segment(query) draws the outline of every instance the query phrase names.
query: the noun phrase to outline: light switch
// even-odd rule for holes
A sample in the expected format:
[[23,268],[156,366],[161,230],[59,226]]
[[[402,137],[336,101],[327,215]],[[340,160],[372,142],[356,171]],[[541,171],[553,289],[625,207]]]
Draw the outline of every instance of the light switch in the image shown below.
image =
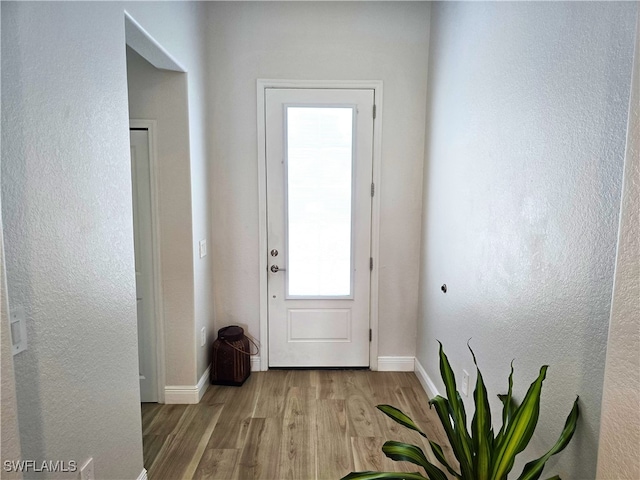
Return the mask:
[[27,338],[25,318],[24,310],[22,306],[17,306],[11,310],[10,318],[12,343],[12,353],[15,355],[27,349]]
[[206,239],[202,239],[204,240],[200,240],[199,245],[199,255],[201,259],[207,255],[207,244]]

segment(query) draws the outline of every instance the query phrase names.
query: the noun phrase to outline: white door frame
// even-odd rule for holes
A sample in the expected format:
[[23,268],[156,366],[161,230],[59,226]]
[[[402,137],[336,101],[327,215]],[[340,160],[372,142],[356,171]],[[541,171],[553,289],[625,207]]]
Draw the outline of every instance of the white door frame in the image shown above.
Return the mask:
[[151,247],[152,253],[152,263],[153,273],[151,277],[154,300],[156,347],[158,403],[165,403],[165,385],[166,381],[165,366],[165,350],[164,323],[161,278],[160,234],[158,201],[159,197],[157,156],[156,133],[157,124],[156,120],[130,119],[130,128],[147,129],[148,133],[151,204],[152,243]]
[[340,89],[374,89],[374,102],[376,110],[376,118],[374,122],[373,145],[373,162],[372,181],[376,187],[372,203],[371,242],[371,254],[374,264],[370,279],[371,283],[370,296],[370,326],[372,334],[370,345],[370,369],[374,371],[378,370],[378,269],[379,247],[380,186],[382,136],[381,121],[382,116],[383,82],[378,80],[332,81],[257,79],[258,181],[259,200],[260,290],[260,343],[261,349],[260,370],[264,371],[268,370],[268,294],[267,289],[268,275],[267,216],[266,164],[265,88]]

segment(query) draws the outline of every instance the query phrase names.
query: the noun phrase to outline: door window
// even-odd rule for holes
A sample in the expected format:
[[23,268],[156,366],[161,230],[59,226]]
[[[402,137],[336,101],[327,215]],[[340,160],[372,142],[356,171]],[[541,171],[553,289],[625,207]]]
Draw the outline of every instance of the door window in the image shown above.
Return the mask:
[[324,107],[286,106],[286,185],[288,277],[287,297],[350,297],[352,293],[353,155],[354,108],[348,106]]

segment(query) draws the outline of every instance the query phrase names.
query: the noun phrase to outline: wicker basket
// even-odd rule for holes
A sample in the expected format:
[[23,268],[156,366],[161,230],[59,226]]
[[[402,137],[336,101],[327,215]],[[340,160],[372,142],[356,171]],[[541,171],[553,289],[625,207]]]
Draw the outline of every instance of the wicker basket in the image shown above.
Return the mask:
[[211,383],[217,385],[241,386],[249,376],[251,372],[250,351],[250,342],[248,337],[244,335],[244,329],[238,326],[229,326],[223,328],[218,331],[218,336],[213,345],[213,357],[211,373]]

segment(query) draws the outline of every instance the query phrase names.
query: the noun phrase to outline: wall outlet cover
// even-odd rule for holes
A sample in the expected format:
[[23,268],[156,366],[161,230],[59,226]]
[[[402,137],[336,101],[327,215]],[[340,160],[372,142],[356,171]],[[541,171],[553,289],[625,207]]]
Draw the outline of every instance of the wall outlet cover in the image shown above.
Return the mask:
[[469,374],[466,370],[462,370],[462,379],[461,388],[462,394],[466,397],[468,397],[469,389]]
[[95,480],[94,464],[92,456],[84,463],[80,470],[80,480]]
[[10,326],[12,346],[12,353],[15,355],[27,349],[27,338],[26,323],[24,309],[21,305],[10,309]]

